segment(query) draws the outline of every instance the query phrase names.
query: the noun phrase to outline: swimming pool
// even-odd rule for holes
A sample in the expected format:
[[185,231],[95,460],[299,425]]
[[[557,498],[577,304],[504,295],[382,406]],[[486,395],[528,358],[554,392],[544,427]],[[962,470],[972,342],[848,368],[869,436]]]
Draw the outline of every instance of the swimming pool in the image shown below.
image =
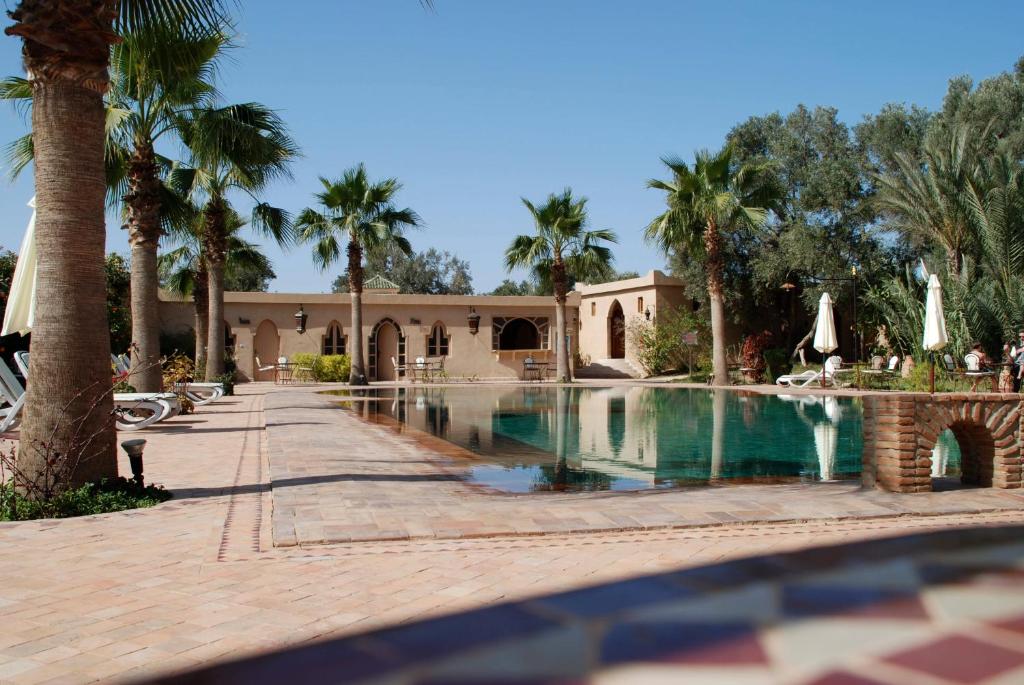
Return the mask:
[[[411,428],[440,438],[478,457],[468,462],[469,481],[507,492],[633,490],[724,483],[826,481],[858,478],[861,470],[862,410],[858,398],[805,395],[768,395],[734,390],[627,386],[597,387],[503,386],[468,386],[376,388],[335,392],[348,400],[339,403],[349,412],[402,429]],[[956,475],[960,453],[948,439],[943,441],[942,475]]]

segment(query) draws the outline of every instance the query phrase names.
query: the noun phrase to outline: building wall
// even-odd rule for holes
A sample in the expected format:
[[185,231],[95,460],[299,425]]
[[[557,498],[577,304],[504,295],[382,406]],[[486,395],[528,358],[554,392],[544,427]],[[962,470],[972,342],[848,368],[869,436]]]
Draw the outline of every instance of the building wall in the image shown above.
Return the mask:
[[[381,294],[369,292],[363,295],[363,328],[364,354],[369,365],[368,341],[379,321],[388,319],[396,323],[405,339],[405,358],[407,362],[427,356],[427,339],[436,321],[445,326],[449,339],[449,353],[445,361],[445,370],[453,377],[488,379],[495,378],[519,378],[525,357],[554,361],[555,313],[553,297],[448,296]],[[350,352],[353,343],[350,300],[347,294],[232,293],[225,295],[226,322],[235,338],[235,355],[240,373],[247,379],[257,378],[256,356],[265,365],[272,364],[280,356],[290,357],[297,353],[320,353],[326,331],[332,322],[339,323],[346,338],[346,351]],[[492,350],[492,325],[495,317],[514,318],[547,317],[549,326],[548,344],[541,350]],[[162,330],[169,333],[193,331],[194,317],[191,303],[164,296],[161,305]],[[568,302],[567,315],[570,324],[578,318],[579,294],[572,293]],[[301,304],[307,316],[306,331],[300,334],[295,329],[295,314]],[[472,308],[480,315],[479,332],[471,335],[467,318]],[[278,346],[268,345],[270,324],[276,327],[279,340]],[[569,326],[570,352],[576,352],[578,340]],[[264,321],[263,333],[259,339],[265,349],[256,350],[257,332]]]
[[610,358],[612,354],[610,317],[614,303],[618,302],[622,308],[626,324],[625,358],[639,368],[637,353],[628,331],[636,322],[645,320],[645,311],[650,310],[650,320],[657,322],[658,312],[665,312],[690,303],[684,292],[684,283],[657,270],[653,270],[644,276],[633,279],[595,285],[585,285],[580,288],[581,297],[580,310],[580,353],[594,360]]

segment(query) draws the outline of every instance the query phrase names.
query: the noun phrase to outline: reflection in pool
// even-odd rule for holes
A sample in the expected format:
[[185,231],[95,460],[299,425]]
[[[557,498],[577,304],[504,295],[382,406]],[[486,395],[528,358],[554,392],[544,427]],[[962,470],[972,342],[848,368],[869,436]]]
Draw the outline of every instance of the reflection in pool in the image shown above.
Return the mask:
[[[861,404],[856,398],[806,395],[765,395],[727,390],[625,386],[603,387],[456,386],[379,388],[335,392],[353,399],[340,404],[365,418],[391,420],[447,440],[481,458],[470,465],[470,481],[508,492],[615,490],[630,490],[719,483],[841,480],[859,477],[861,453]],[[944,475],[956,475],[960,453],[947,435],[942,446]]]

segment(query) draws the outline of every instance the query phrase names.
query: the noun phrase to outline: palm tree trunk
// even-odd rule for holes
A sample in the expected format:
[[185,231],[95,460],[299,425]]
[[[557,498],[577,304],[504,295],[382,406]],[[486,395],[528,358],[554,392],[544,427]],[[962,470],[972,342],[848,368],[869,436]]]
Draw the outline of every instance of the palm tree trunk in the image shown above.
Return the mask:
[[224,348],[225,335],[224,316],[224,279],[226,256],[225,218],[225,208],[222,200],[216,199],[209,202],[205,209],[205,225],[203,238],[204,254],[208,275],[209,316],[208,321],[206,380],[211,381],[224,374],[225,367]]
[[566,324],[566,275],[564,263],[557,257],[552,268],[553,289],[555,293],[556,311],[556,374],[559,382],[572,382],[569,363]]
[[368,383],[364,360],[364,356],[362,332],[362,303],[361,299],[363,288],[362,252],[360,244],[351,236],[347,247],[352,330],[351,337],[351,365],[349,385],[364,385]]
[[713,381],[715,385],[729,385],[728,368],[725,347],[725,327],[724,304],[723,269],[721,253],[721,237],[713,220],[709,220],[704,235],[706,257],[707,283],[710,305],[713,351]]
[[196,340],[195,359],[196,376],[204,375],[207,363],[208,325],[209,307],[208,284],[208,277],[205,266],[201,265],[197,271],[192,294],[195,312],[195,336]]
[[131,301],[133,353],[131,357],[131,382],[139,392],[156,392],[162,389],[162,373],[160,363],[157,251],[161,232],[158,170],[151,141],[136,141],[132,158],[129,163],[129,192],[124,196],[127,212],[127,225],[131,250]]
[[35,159],[37,275],[35,319],[32,334],[29,381],[16,465],[26,478],[19,486],[31,496],[45,496],[66,485],[72,486],[117,474],[116,439],[112,418],[110,346],[107,322],[104,258],[105,240],[104,108],[101,94],[107,87],[108,46],[115,37],[111,29],[114,14],[110,2],[70,0],[22,0],[10,16],[18,23],[5,30],[24,39],[24,56],[33,92],[32,125]]

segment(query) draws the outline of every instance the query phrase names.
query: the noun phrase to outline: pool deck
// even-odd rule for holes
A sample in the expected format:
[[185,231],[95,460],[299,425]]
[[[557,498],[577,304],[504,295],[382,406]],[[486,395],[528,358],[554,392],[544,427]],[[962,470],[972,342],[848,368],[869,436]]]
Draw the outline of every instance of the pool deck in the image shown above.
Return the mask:
[[[511,627],[501,603],[592,587],[622,608],[650,596],[625,587],[598,585],[749,557],[922,532],[1024,524],[1024,511],[839,520],[824,518],[798,523],[737,523],[693,528],[436,540],[428,539],[274,547],[271,533],[273,508],[263,404],[287,409],[279,400],[290,395],[301,403],[307,390],[255,384],[238,387],[238,394],[146,430],[146,476],[174,491],[175,499],[150,509],[70,519],[0,523],[0,609],[5,621],[0,637],[0,683],[122,683],[207,664],[348,637],[360,640],[370,631],[495,606],[502,626]],[[773,670],[735,672],[707,664],[685,672],[685,682],[809,683],[842,666],[871,676],[866,679],[827,682],[917,683],[904,672],[876,668],[864,652],[897,648],[892,631],[905,626],[915,641],[959,632],[981,640],[987,634],[978,621],[1003,621],[1024,612],[1019,586],[1000,583],[984,591],[943,585],[940,599],[926,599],[930,621],[866,623],[828,616],[771,626],[763,644]],[[368,662],[325,662],[304,654],[301,661],[236,682],[333,682],[341,674],[357,679],[356,669]],[[679,672],[616,672],[597,682],[682,682]],[[386,455],[389,442],[359,446],[372,432],[344,436],[353,454]],[[464,626],[457,635],[428,623],[429,636],[451,648],[468,646]],[[964,663],[992,664],[991,650],[974,659],[943,644],[944,652]],[[733,611],[761,612],[763,603],[742,592]],[[488,665],[549,663],[517,652],[509,660],[489,659]],[[731,616],[724,595],[710,595],[708,604],[719,618]],[[301,438],[331,444],[307,424]],[[331,676],[302,671],[332,664]],[[277,492],[310,484],[277,482]],[[297,413],[296,421],[312,421],[319,413]],[[890,577],[872,570],[864,575],[873,581]],[[127,457],[121,454],[120,470],[128,473]],[[487,637],[477,621],[471,632]],[[354,483],[373,490],[373,480]],[[521,682],[546,682],[523,675]]]
[[507,494],[463,481],[473,460],[465,450],[411,428],[400,432],[387,426],[368,422],[336,407],[337,398],[320,394],[317,387],[282,387],[266,396],[265,411],[273,508],[273,544],[277,546],[426,539],[451,539],[668,529],[723,525],[881,518],[1024,510],[1024,490],[962,489],[931,493],[901,494],[862,489],[858,481],[806,484],[737,485],[625,492]]

